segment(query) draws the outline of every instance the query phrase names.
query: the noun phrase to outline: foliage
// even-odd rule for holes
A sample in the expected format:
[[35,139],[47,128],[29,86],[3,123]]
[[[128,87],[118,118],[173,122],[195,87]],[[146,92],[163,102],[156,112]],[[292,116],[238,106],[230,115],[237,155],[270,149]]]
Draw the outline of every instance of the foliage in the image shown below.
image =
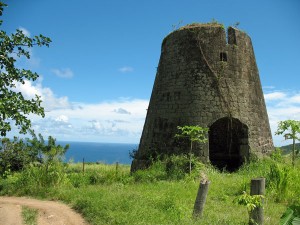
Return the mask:
[[202,143],[206,143],[208,139],[207,140],[207,136],[208,128],[206,128],[198,126],[182,126],[184,127],[179,126],[177,127],[180,131],[180,133],[175,135],[175,137],[182,138],[187,138],[190,140],[191,144],[195,142]]
[[[284,202],[276,202],[270,185],[267,185],[266,190],[264,209],[265,224],[278,224],[281,216],[286,209],[287,204],[296,213],[300,212],[293,205],[299,205],[300,187],[300,164],[296,163],[295,168],[266,158],[265,159],[247,163],[234,173],[221,172],[209,165],[197,164],[193,167],[192,175],[186,174],[183,178],[177,179],[173,173],[170,178],[166,171],[167,161],[157,161],[148,169],[130,174],[130,165],[119,165],[117,173],[116,165],[98,164],[86,164],[84,175],[82,171],[82,163],[60,164],[65,167],[60,174],[65,174],[62,181],[58,185],[50,182],[45,187],[38,187],[38,181],[32,176],[28,176],[23,172],[9,173],[4,180],[0,178],[0,195],[6,194],[11,195],[28,195],[38,198],[43,198],[62,201],[70,205],[84,216],[90,224],[176,224],[185,225],[202,224],[206,225],[217,224],[227,224],[234,225],[247,224],[249,220],[245,207],[238,204],[233,204],[233,200],[240,196],[241,190],[249,192],[251,177],[265,177],[270,171],[270,166],[275,163],[281,167],[288,166],[289,170],[288,190]],[[203,216],[201,220],[193,220],[192,212],[200,180],[199,173],[205,173],[209,178],[211,182]],[[173,160],[175,164],[181,165],[181,162],[187,162],[188,157],[181,158],[177,155]],[[29,167],[38,173],[41,167]]]
[[179,180],[184,179],[189,172],[189,165],[191,161],[192,176],[193,174],[195,178],[199,173],[199,172],[204,166],[205,165],[201,163],[198,158],[196,158],[192,153],[191,158],[189,158],[184,155],[173,155],[167,158],[166,161],[166,171],[168,179],[173,180]]
[[272,152],[270,156],[271,158],[272,159],[277,162],[283,162],[282,151],[280,148],[275,148],[273,152]]
[[[199,177],[200,170],[204,168],[204,164],[201,163],[198,158],[197,158],[192,155],[190,159],[185,155],[170,155],[172,156],[166,157],[162,160],[158,160],[152,163],[150,167],[144,170],[139,170],[133,173],[134,180],[138,182],[154,182],[166,180],[175,180],[173,181],[183,180],[189,178],[193,180]],[[191,160],[192,170],[189,174],[189,166]]]
[[43,163],[46,167],[46,171],[51,164],[58,162],[61,162],[63,157],[70,146],[67,144],[66,146],[56,145],[56,139],[51,136],[48,137],[48,139],[47,144],[45,141],[42,135],[40,134],[39,133],[38,137],[32,132],[33,139],[27,139],[27,141],[31,144],[28,148],[35,149],[36,149],[36,151],[39,155]]
[[133,150],[129,151],[129,158],[134,159],[136,158],[138,151],[137,149],[131,149]]
[[[50,38],[41,35],[31,38],[25,35],[21,29],[17,29],[16,32],[9,35],[4,31],[0,29],[0,132],[1,136],[5,136],[11,129],[11,122],[15,120],[15,125],[20,129],[20,133],[26,133],[29,129],[31,125],[31,120],[27,117],[31,113],[44,116],[44,110],[42,106],[40,97],[36,95],[35,98],[29,99],[25,99],[21,92],[17,92],[15,89],[17,83],[23,84],[27,81],[35,81],[39,76],[38,74],[26,69],[21,69],[16,67],[17,58],[24,57],[30,60],[30,49],[34,46],[46,46],[48,47],[51,41]],[[7,5],[1,2],[0,3],[0,16],[2,15],[3,9]],[[1,27],[3,21],[1,19],[0,25]]]
[[[293,144],[288,144],[290,145],[281,146],[280,148],[282,151],[283,155],[290,154],[292,152],[293,148]],[[299,155],[300,146],[300,143],[296,143],[295,145],[296,151]]]
[[289,168],[284,166],[280,166],[277,164],[272,164],[270,167],[270,171],[267,177],[267,184],[273,193],[276,201],[282,201],[286,196],[288,190],[289,172]]
[[262,195],[250,195],[246,192],[244,191],[242,195],[239,196],[236,200],[236,201],[239,205],[243,205],[246,206],[247,210],[249,214],[250,216],[250,214],[255,208],[263,206],[262,205],[262,201],[265,197]]
[[38,164],[42,163],[46,167],[46,171],[50,165],[57,162],[62,161],[62,158],[69,147],[69,145],[64,146],[56,145],[55,141],[56,141],[53,137],[49,136],[46,144],[43,137],[40,133],[38,137],[32,132],[31,132],[33,139],[26,138],[26,140],[20,139],[16,137],[11,141],[10,139],[6,138],[1,138],[2,144],[0,147],[0,175],[3,175],[8,170],[12,172],[17,171],[23,170],[27,166],[31,164]]
[[38,159],[37,149],[35,149],[30,146],[25,142],[21,139],[14,137],[13,141],[7,138],[2,138],[1,140],[0,153],[0,175],[3,175],[6,171],[10,171],[12,172],[21,170],[27,165],[34,162],[40,162],[39,157]]
[[187,138],[190,142],[190,149],[189,156],[190,160],[189,167],[189,171],[191,174],[192,166],[192,160],[193,144],[196,143],[205,143],[209,140],[207,138],[208,128],[197,126],[184,126],[182,127],[180,126],[176,127],[180,130],[178,134],[175,135],[176,138],[181,138],[185,139]]
[[219,23],[215,18],[212,18],[210,22],[207,24],[220,25],[221,25],[221,26],[224,30],[225,28],[224,24]]
[[276,132],[275,133],[276,135],[280,135],[284,134],[286,140],[287,139],[292,139],[293,141],[292,158],[292,162],[293,166],[295,165],[295,161],[296,153],[297,153],[295,147],[295,141],[300,141],[300,137],[297,135],[300,135],[300,121],[292,120],[287,120],[283,121],[280,121],[278,124],[278,128]]
[[134,179],[135,182],[152,183],[154,183],[163,180],[167,180],[167,176],[165,164],[163,161],[159,160],[157,160],[152,163],[150,167],[144,170],[139,170],[135,171],[132,175]]
[[[1,171],[0,169],[1,175],[7,180],[2,185],[5,190],[5,186],[12,186],[8,193],[14,192],[16,190],[22,190],[22,194],[38,193],[46,187],[56,187],[68,183],[67,175],[66,173],[67,165],[62,162],[62,158],[69,147],[69,145],[64,146],[56,145],[56,141],[53,137],[49,136],[47,144],[40,133],[38,137],[32,132],[33,139],[26,138],[26,141],[16,138],[12,142],[6,138],[2,138],[2,151],[0,152],[1,160],[0,158]],[[11,175],[16,171],[21,171],[17,177]]]
[[292,210],[294,209],[288,208],[287,209],[284,213],[280,219],[280,225],[300,225],[300,213],[296,211]]

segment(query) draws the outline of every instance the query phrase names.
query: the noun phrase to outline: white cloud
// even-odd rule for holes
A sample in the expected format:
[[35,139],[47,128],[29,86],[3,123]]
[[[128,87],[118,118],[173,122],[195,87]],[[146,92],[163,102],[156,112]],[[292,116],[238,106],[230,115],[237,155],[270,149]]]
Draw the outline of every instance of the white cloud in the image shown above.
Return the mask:
[[124,67],[119,68],[119,71],[123,73],[126,73],[133,72],[134,69],[132,67],[128,66],[124,66]]
[[[42,104],[46,110],[46,114],[45,118],[38,117],[34,115],[30,115],[33,127],[37,133],[41,133],[45,136],[51,135],[55,137],[59,140],[94,141],[105,142],[124,142],[138,143],[141,135],[149,102],[148,100],[140,99],[128,99],[124,98],[113,101],[102,102],[90,104],[79,102],[70,102],[66,96],[56,96],[51,89],[42,85],[41,79],[36,82],[25,81],[23,85],[19,83],[16,86],[16,91],[21,91],[26,99],[32,98],[36,95],[41,96]],[[288,141],[284,141],[284,137],[274,135],[279,121],[290,119],[300,120],[300,92],[285,91],[272,89],[265,93],[265,97],[270,123],[272,133],[275,146],[290,144]]]
[[288,101],[289,103],[300,104],[300,94],[297,94],[295,95],[290,98],[289,99]]
[[[138,143],[141,135],[148,106],[148,100],[138,99],[118,99],[118,100],[107,102],[100,102],[95,104],[77,103],[72,103],[68,102],[65,107],[55,108],[48,112],[47,111],[44,119],[36,116],[32,116],[33,122],[33,128],[37,133],[41,133],[45,136],[51,135],[55,137],[59,140],[91,141],[106,142]],[[61,98],[56,98],[57,100]]]
[[16,85],[15,91],[20,92],[22,93],[25,99],[30,99],[35,98],[35,94],[36,95],[40,96],[42,101],[42,105],[45,109],[47,111],[64,108],[63,109],[67,108],[71,108],[71,104],[69,102],[67,97],[66,96],[62,97],[56,97],[52,90],[50,88],[44,87],[42,85],[40,79],[37,83],[33,83],[30,81],[26,80],[24,84],[18,83]]
[[31,35],[29,31],[25,28],[23,27],[19,27],[19,30],[21,30],[25,36],[30,37]]
[[[54,94],[50,88],[43,87],[41,81],[33,84],[27,80],[24,85],[17,84],[17,89],[23,93],[26,98],[32,97],[36,94],[41,96],[43,101],[43,105],[47,110],[45,119],[35,116],[31,116],[33,121],[33,127],[36,131],[41,133],[46,136],[51,135],[60,140],[92,141],[107,142],[124,142],[138,143],[141,135],[149,102],[148,100],[140,99],[129,99],[123,98],[113,101],[90,104],[79,102],[70,102],[66,96],[58,97]],[[274,135],[279,121],[290,119],[299,120],[300,116],[300,92],[280,91],[274,89],[275,91],[266,93],[265,97],[270,123],[272,133],[275,146],[279,146],[289,144],[288,142],[283,142],[284,137]]]
[[286,96],[286,94],[282,92],[278,92],[277,91],[269,93],[268,93],[264,95],[265,100],[268,101],[277,100],[281,100],[285,98]]
[[17,92],[21,92],[26,99],[30,99],[35,97],[35,95],[41,96],[40,88],[38,86],[40,85],[34,86],[32,85],[31,81],[25,80],[25,82],[24,84],[20,83],[16,83],[16,90]]
[[113,113],[114,112],[120,114],[132,114],[130,112],[122,108],[117,108],[119,109],[114,109]]
[[69,68],[64,68],[62,69],[52,69],[52,72],[57,76],[63,78],[72,78],[74,75],[73,71]]
[[265,95],[266,104],[272,133],[275,146],[279,146],[283,145],[290,144],[290,143],[286,141],[285,142],[283,137],[275,135],[278,126],[278,122],[281,121],[290,119],[295,120],[300,120],[300,93],[289,91],[278,91],[274,90],[274,92],[270,92],[266,94]]
[[58,116],[56,119],[55,117],[55,121],[59,122],[68,123],[69,119],[68,117],[64,115],[62,115]]

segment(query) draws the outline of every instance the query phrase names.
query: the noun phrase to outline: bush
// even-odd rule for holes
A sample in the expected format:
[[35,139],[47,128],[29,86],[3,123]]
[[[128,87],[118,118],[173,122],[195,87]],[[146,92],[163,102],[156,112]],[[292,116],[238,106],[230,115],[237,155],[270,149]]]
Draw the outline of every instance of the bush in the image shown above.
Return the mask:
[[91,182],[89,182],[89,177],[84,175],[85,174],[73,172],[67,175],[67,176],[69,180],[71,185],[76,188],[79,188],[87,185]]
[[45,143],[44,139],[40,133],[38,137],[31,131],[32,139],[27,138],[25,141],[16,137],[12,141],[7,138],[1,138],[0,155],[0,175],[4,175],[5,171],[9,170],[13,172],[18,171],[22,171],[26,166],[38,164],[42,163],[46,165],[46,172],[53,162],[61,162],[62,158],[69,147],[69,145],[64,146],[56,145],[56,141],[53,137],[49,136],[47,144]]
[[4,175],[6,171],[10,170],[11,172],[20,171],[24,169],[24,167],[28,165],[33,162],[39,161],[38,155],[38,151],[37,150],[32,148],[25,142],[21,139],[14,137],[14,138],[11,142],[11,140],[7,138],[2,138],[1,140],[0,153],[0,175]]
[[[199,171],[205,166],[197,158],[193,156],[193,154],[191,158],[185,155],[171,155],[173,156],[166,157],[162,160],[158,160],[152,163],[150,167],[144,170],[139,170],[133,173],[134,180],[140,182],[153,182],[161,180],[181,180],[187,177],[194,178],[199,176]],[[190,158],[191,160],[192,169],[191,174],[189,172]]]
[[203,164],[195,157],[192,154],[190,159],[187,155],[173,155],[166,159],[166,171],[168,178],[168,179],[177,180],[184,179],[187,174],[189,174],[189,171],[190,161],[191,163],[192,172],[197,173],[202,167],[203,169]]
[[287,198],[288,185],[289,177],[289,173],[290,171],[288,167],[273,163],[270,167],[270,171],[267,177],[267,185],[273,194],[275,198],[275,201],[281,201]]
[[277,162],[283,162],[282,151],[280,148],[275,148],[275,150],[271,153],[270,157],[272,157],[270,158]]
[[155,161],[157,162],[153,162],[153,164],[148,168],[144,170],[138,170],[131,175],[134,177],[134,181],[139,182],[144,182],[148,183],[155,182],[161,180],[166,180],[167,177],[165,163],[162,161]]
[[6,187],[11,186],[9,189],[13,192],[14,189],[17,194],[30,194],[52,187],[57,187],[69,183],[69,180],[66,175],[67,164],[62,163],[62,158],[69,147],[68,145],[64,146],[56,145],[54,137],[49,136],[47,144],[39,133],[39,138],[32,132],[33,139],[27,139],[24,142],[22,139],[14,138],[12,142],[7,138],[2,139],[2,143],[0,155],[1,158],[0,163],[0,172],[3,178],[8,178],[3,181],[1,181],[2,189],[8,191]]

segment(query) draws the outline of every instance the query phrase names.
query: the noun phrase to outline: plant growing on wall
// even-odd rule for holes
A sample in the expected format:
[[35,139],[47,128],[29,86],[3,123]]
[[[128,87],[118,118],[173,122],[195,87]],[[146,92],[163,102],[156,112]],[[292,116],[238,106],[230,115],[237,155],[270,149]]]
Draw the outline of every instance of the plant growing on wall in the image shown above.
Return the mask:
[[197,126],[182,126],[184,127],[178,126],[177,129],[181,131],[179,133],[174,136],[177,138],[185,138],[189,139],[190,143],[189,160],[189,171],[191,174],[191,165],[193,148],[193,144],[196,143],[205,143],[209,140],[207,138],[208,128]]
[[287,120],[283,121],[280,121],[278,124],[278,128],[276,132],[275,133],[276,135],[280,135],[284,134],[285,140],[289,139],[293,139],[292,158],[292,164],[294,167],[295,163],[295,158],[297,153],[295,147],[295,145],[296,141],[300,141],[300,136],[299,138],[300,132],[300,121],[292,120]]

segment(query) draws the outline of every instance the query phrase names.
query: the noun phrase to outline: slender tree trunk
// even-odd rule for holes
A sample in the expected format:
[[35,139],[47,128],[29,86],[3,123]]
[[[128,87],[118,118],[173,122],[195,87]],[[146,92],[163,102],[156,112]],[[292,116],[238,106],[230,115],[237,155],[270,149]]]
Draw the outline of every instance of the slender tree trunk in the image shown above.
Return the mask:
[[293,144],[292,157],[292,164],[294,168],[295,165],[295,138],[293,138]]
[[84,176],[85,170],[85,161],[83,157],[82,166],[82,170]]
[[119,166],[119,162],[116,162],[116,178],[118,176]]
[[190,151],[189,158],[189,173],[191,174],[192,167],[191,163],[192,165],[191,159],[192,161],[191,157],[192,159],[192,154],[193,142],[191,141]]

